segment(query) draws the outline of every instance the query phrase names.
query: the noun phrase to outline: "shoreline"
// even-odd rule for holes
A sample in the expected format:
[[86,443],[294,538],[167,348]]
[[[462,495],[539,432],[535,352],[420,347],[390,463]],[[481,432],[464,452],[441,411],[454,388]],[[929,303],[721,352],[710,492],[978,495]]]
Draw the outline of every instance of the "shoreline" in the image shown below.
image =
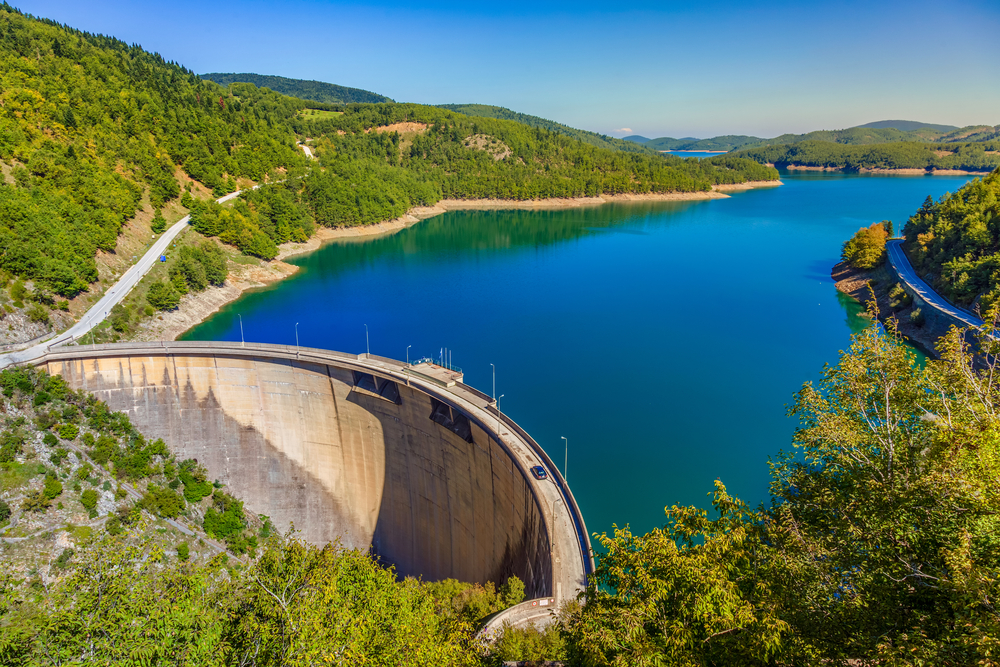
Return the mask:
[[332,228],[319,227],[307,242],[282,244],[274,260],[234,271],[222,287],[210,287],[201,293],[185,295],[176,309],[164,313],[141,328],[131,340],[174,340],[210,317],[248,291],[264,287],[296,274],[299,268],[283,260],[312,252],[335,240],[372,237],[392,234],[425,220],[451,211],[472,210],[558,210],[598,206],[610,203],[629,203],[667,201],[700,201],[728,198],[727,192],[740,192],[763,187],[776,187],[783,184],[780,180],[714,185],[710,191],[606,195],[594,197],[558,198],[535,200],[475,199],[465,200],[444,199],[432,206],[414,207],[398,218],[370,225]]
[[[993,169],[982,171],[972,171],[952,169],[937,169],[929,171],[923,168],[902,168],[894,169],[872,168],[862,168],[854,172],[843,167],[826,167],[790,164],[781,168],[792,171],[839,172],[870,174],[895,175],[937,175],[946,176],[963,175],[984,176],[992,173]],[[776,167],[771,162],[767,166]]]
[[[940,357],[935,348],[939,338],[947,333],[947,328],[939,328],[929,325],[918,326],[912,323],[909,315],[915,309],[913,304],[894,312],[890,304],[888,289],[894,282],[890,273],[884,265],[872,270],[853,269],[842,261],[831,268],[831,276],[835,282],[835,288],[867,308],[874,294],[880,321],[884,323],[890,317],[896,320],[898,330],[907,342],[930,358],[936,359]],[[868,314],[862,314],[868,319]]]

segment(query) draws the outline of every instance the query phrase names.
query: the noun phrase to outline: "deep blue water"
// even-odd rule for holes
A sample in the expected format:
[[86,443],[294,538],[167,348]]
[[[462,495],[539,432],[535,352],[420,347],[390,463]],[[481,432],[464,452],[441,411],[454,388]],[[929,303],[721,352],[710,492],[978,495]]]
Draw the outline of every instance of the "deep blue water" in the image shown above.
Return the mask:
[[591,532],[610,531],[613,523],[644,530],[663,523],[663,507],[674,503],[706,505],[714,478],[721,478],[732,492],[755,505],[767,498],[768,456],[788,447],[794,426],[784,410],[804,381],[817,379],[824,362],[835,362],[853,332],[864,326],[855,303],[837,293],[829,276],[843,241],[861,226],[887,218],[899,227],[929,194],[937,197],[962,185],[967,177],[880,176],[805,173],[783,175],[784,186],[741,193],[724,200],[605,206],[554,212],[451,212],[387,237],[337,242],[295,261],[303,271],[275,286],[245,296],[187,334],[185,339],[240,340],[239,313],[247,340],[293,344],[298,321],[301,344],[359,353],[365,350],[365,323],[369,328],[372,353],[402,359],[437,355],[442,347],[450,348],[468,383],[490,393],[493,362],[502,409],[528,430],[561,465],[564,435],[569,439],[569,480]]

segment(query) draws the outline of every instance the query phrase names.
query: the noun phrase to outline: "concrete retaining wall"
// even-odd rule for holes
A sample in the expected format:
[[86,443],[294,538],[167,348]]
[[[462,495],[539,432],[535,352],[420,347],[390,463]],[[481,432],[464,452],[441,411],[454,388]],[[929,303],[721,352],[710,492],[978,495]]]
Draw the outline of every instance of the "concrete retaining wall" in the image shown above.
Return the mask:
[[[553,595],[552,547],[539,503],[521,469],[487,426],[470,413],[472,443],[431,419],[433,390],[398,383],[398,403],[355,386],[350,364],[316,363],[241,354],[153,351],[47,360],[47,371],[63,376],[71,386],[93,392],[115,410],[125,411],[147,437],[162,437],[179,459],[196,458],[253,512],[268,516],[281,529],[293,522],[304,538],[317,544],[339,539],[346,548],[371,548],[402,575],[418,575],[429,581],[449,578],[477,582],[500,582],[514,573],[524,581],[529,598]],[[444,391],[436,397],[454,406]]]

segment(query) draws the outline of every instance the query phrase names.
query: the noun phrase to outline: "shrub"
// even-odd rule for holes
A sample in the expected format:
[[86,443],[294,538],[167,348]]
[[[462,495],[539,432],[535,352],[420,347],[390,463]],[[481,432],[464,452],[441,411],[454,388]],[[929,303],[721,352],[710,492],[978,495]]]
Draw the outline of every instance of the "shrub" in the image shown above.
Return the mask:
[[171,283],[167,282],[156,282],[151,285],[147,294],[147,300],[150,306],[162,311],[170,310],[176,307],[180,301],[180,295]]
[[54,563],[55,567],[60,568],[65,568],[68,564],[69,560],[74,556],[74,550],[66,547]]
[[174,518],[180,513],[183,508],[183,501],[177,494],[166,488],[159,487],[155,485],[150,484],[145,495],[139,502],[139,506],[143,509],[163,517]]
[[53,446],[57,444],[58,440],[54,434],[48,431],[43,438],[44,443],[49,446]]
[[189,558],[190,550],[189,546],[187,542],[182,542],[177,545],[177,556],[179,560],[183,561],[187,561]]
[[10,507],[8,503],[0,499],[0,524],[5,523],[10,517],[12,512]]
[[50,324],[49,314],[47,309],[39,304],[36,303],[26,310],[27,317],[32,323],[48,325]]
[[97,492],[93,489],[88,489],[81,494],[80,501],[84,508],[91,512],[95,511],[99,498]]
[[915,326],[922,327],[925,322],[925,318],[920,308],[916,308],[911,311],[909,316],[911,321]]
[[37,512],[45,510],[51,505],[51,501],[47,498],[43,489],[39,489],[26,495],[22,503],[22,509],[26,512]]
[[79,434],[79,427],[73,424],[65,423],[59,427],[58,432],[61,439],[68,440],[75,440]]
[[167,226],[166,220],[165,220],[160,209],[156,209],[154,216],[151,223],[151,229],[154,234],[159,234],[165,231]]
[[119,517],[115,515],[110,515],[106,522],[105,527],[106,531],[111,535],[119,535],[122,531],[122,523]]
[[53,472],[51,472],[46,475],[43,491],[45,498],[50,501],[62,494],[63,490],[62,484]]

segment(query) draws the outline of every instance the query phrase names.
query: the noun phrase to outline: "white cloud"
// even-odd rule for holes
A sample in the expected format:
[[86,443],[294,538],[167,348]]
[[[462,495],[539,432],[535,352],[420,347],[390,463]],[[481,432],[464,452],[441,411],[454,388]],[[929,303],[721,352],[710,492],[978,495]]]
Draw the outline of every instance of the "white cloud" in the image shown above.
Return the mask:
[[622,128],[613,130],[613,132],[618,133],[630,133],[634,131],[630,128],[625,127],[627,128]]

